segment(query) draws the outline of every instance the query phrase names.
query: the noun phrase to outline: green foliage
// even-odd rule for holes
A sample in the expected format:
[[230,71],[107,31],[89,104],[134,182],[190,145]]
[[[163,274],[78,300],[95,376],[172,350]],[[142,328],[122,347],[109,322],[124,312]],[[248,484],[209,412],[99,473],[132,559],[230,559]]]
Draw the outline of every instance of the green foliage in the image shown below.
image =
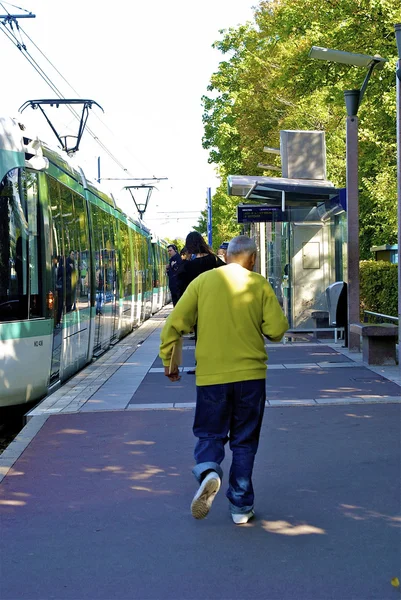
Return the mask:
[[[256,165],[266,161],[262,146],[279,147],[279,131],[285,129],[325,130],[328,178],[337,186],[345,186],[345,117],[344,90],[360,88],[365,74],[365,70],[345,65],[311,59],[307,56],[312,45],[383,56],[389,59],[382,71],[374,71],[358,114],[359,121],[360,229],[362,258],[370,257],[370,246],[394,242],[397,234],[396,215],[395,81],[396,47],[393,25],[401,20],[400,0],[261,0],[255,10],[255,23],[221,31],[222,38],[213,45],[225,56],[216,73],[212,74],[207,94],[202,98],[204,131],[203,145],[209,152],[209,162],[216,164],[222,183],[213,200],[213,211],[220,224],[227,198],[224,193],[227,174],[274,175],[271,171],[264,172]],[[234,207],[230,204],[230,215]]]
[[397,265],[384,261],[370,261],[360,261],[360,298],[361,312],[368,310],[392,316],[397,316],[398,312],[398,270]]
[[168,245],[173,244],[174,246],[175,244],[178,249],[179,252],[185,245],[185,240],[181,238],[176,238],[172,239],[165,237],[167,238],[164,238]]
[[202,235],[206,237],[207,235],[207,209],[201,211],[201,217],[199,218],[198,225],[193,227],[194,230],[199,232]]
[[221,184],[217,189],[212,200],[212,230],[213,248],[217,251],[222,242],[231,240],[235,236],[239,235],[240,231],[240,227],[237,222],[236,213],[236,209],[238,202],[237,198],[232,197],[227,194],[225,184]]

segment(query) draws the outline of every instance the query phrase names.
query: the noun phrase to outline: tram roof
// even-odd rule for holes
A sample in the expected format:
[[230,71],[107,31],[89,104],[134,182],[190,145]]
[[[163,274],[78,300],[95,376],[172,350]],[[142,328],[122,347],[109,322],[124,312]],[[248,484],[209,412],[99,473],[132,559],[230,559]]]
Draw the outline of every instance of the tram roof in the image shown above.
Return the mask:
[[340,189],[336,188],[330,181],[324,180],[307,180],[257,176],[228,175],[228,194],[234,196],[240,196],[252,201],[258,200],[265,203],[269,203],[269,200],[276,204],[281,201],[281,195],[284,190],[287,202],[302,203],[306,201],[323,202],[334,198],[340,195]]

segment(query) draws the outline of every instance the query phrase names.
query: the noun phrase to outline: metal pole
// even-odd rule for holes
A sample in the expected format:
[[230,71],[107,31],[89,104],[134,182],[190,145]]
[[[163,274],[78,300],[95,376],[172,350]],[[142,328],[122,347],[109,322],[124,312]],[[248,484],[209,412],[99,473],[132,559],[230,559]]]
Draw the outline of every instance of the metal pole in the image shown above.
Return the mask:
[[347,116],[346,129],[346,182],[347,204],[347,220],[348,224],[347,241],[348,285],[348,347],[350,351],[356,352],[360,352],[360,338],[358,334],[354,334],[349,331],[350,323],[360,323],[359,267],[359,204],[358,181],[358,119],[356,115]]
[[0,15],[0,19],[3,20],[3,19],[8,22],[13,21],[19,19],[36,18],[35,14],[30,13],[28,14],[12,14]]
[[100,161],[100,157],[99,155],[97,162],[98,172],[98,176],[97,180],[100,185],[101,177],[101,172]]
[[207,224],[208,244],[210,246],[212,246],[212,202],[211,187],[207,188]]
[[396,112],[397,152],[397,186],[398,208],[398,320],[399,331],[398,350],[398,357],[400,372],[401,370],[401,79],[401,59],[397,60],[396,91]]

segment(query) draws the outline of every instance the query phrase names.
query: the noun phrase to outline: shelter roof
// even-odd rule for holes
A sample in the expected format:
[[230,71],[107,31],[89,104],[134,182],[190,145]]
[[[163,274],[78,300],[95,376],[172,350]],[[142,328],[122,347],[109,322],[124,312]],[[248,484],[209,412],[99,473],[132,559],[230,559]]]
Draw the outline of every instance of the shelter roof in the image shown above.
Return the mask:
[[285,191],[285,199],[286,205],[307,202],[317,203],[332,200],[340,195],[340,189],[336,188],[330,181],[324,180],[311,180],[239,175],[230,175],[228,178],[228,194],[234,196],[241,196],[248,200],[259,201],[269,204],[269,201],[276,204],[281,201],[282,192]]

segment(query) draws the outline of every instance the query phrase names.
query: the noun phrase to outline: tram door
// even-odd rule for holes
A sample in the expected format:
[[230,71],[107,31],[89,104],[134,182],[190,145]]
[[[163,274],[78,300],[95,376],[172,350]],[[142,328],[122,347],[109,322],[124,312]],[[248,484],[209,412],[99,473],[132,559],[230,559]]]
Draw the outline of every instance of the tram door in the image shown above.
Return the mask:
[[121,250],[122,297],[120,299],[120,314],[121,322],[120,326],[123,332],[127,333],[131,329],[132,325],[133,299],[134,289],[133,291],[134,284],[132,272],[132,259],[130,237],[130,231],[126,223],[119,223]]
[[54,319],[53,344],[50,379],[50,383],[58,380],[61,366],[61,356],[63,339],[62,326],[65,309],[64,300],[64,293],[66,281],[65,274],[65,260],[63,248],[62,223],[59,188],[55,180],[48,178],[48,187],[52,213],[52,274],[54,294]]
[[92,206],[92,218],[94,233],[95,261],[96,312],[95,321],[94,355],[98,354],[106,350],[109,346],[113,333],[116,308],[116,288],[117,284],[116,273],[115,239],[112,218],[113,217],[96,206]]
[[133,312],[133,324],[135,328],[139,325],[141,316],[141,295],[142,291],[141,280],[141,274],[139,260],[139,245],[140,237],[137,231],[131,228],[130,235],[131,233],[131,238],[133,253],[133,305],[134,303]]
[[51,380],[65,379],[84,365],[87,360],[89,341],[90,307],[89,260],[89,235],[84,198],[74,191],[49,177],[48,182],[52,214],[52,268],[54,303],[54,323]]
[[111,309],[112,317],[112,327],[111,338],[114,342],[118,340],[120,315],[120,304],[119,281],[119,264],[118,235],[118,225],[116,220],[112,219],[110,222],[111,245],[114,250],[111,254],[109,264],[111,282],[112,298],[112,305]]

